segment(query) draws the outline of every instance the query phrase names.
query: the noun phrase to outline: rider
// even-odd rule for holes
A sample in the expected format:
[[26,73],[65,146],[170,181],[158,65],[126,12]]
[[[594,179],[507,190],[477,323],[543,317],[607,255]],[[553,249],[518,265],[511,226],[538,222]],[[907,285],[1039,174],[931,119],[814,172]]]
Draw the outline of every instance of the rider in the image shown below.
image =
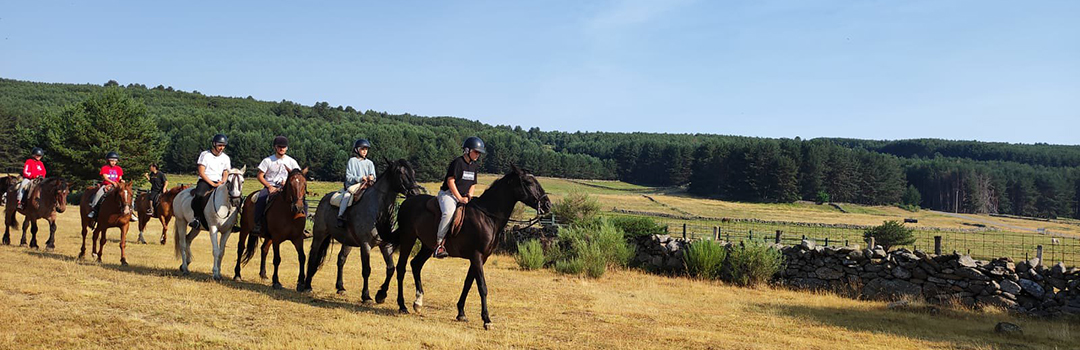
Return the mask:
[[117,152],[109,152],[106,156],[107,164],[102,167],[99,173],[103,180],[97,191],[92,198],[90,204],[91,209],[87,216],[90,218],[94,218],[99,208],[100,203],[105,194],[112,190],[119,185],[122,180],[123,173],[123,169],[117,165],[119,160],[119,156]]
[[348,160],[344,185],[346,190],[342,198],[341,203],[338,209],[338,227],[344,227],[346,222],[344,214],[354,195],[362,195],[362,191],[372,185],[376,179],[376,170],[372,161],[366,158],[372,145],[367,139],[357,139],[353,145],[353,156]]
[[46,169],[41,160],[43,158],[44,152],[41,148],[36,147],[32,149],[31,157],[26,160],[24,164],[24,168],[22,173],[23,179],[18,187],[17,196],[17,208],[22,209],[24,193],[28,188],[32,180],[45,178],[46,174]]
[[144,173],[144,177],[150,182],[151,186],[149,197],[150,204],[146,214],[149,216],[154,216],[154,211],[165,188],[167,188],[169,183],[166,176],[163,172],[160,172],[157,164],[151,164],[149,167],[150,173]]
[[230,157],[223,152],[228,142],[227,136],[221,134],[216,134],[212,139],[211,144],[211,148],[200,153],[197,163],[197,173],[200,179],[192,192],[193,197],[192,202],[192,209],[194,213],[194,220],[188,225],[194,228],[200,227],[202,222],[205,221],[204,212],[207,196],[217,187],[225,183],[229,177],[227,175],[231,165]]
[[443,258],[448,256],[444,246],[444,240],[457,206],[466,204],[471,200],[477,179],[477,172],[479,165],[477,161],[482,154],[486,154],[486,149],[483,141],[477,137],[469,137],[464,142],[462,146],[464,154],[460,157],[454,159],[448,167],[444,180],[437,197],[442,213],[438,228],[436,249],[433,255],[437,258]]
[[289,145],[288,139],[284,136],[276,136],[273,141],[274,154],[267,157],[262,160],[258,167],[259,171],[257,177],[258,181],[264,186],[264,189],[260,190],[256,197],[255,208],[255,225],[252,230],[252,233],[258,234],[264,224],[266,205],[269,196],[281,190],[288,177],[291,170],[300,168],[297,162],[291,157],[286,155]]

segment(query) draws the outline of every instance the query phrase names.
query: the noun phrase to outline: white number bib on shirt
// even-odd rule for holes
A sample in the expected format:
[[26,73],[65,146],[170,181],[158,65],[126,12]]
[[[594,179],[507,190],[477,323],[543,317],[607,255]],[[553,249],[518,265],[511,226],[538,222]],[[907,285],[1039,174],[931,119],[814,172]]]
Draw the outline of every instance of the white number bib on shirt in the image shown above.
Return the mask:
[[462,175],[462,180],[467,181],[475,181],[476,177],[475,176],[475,172],[465,171],[464,171]]

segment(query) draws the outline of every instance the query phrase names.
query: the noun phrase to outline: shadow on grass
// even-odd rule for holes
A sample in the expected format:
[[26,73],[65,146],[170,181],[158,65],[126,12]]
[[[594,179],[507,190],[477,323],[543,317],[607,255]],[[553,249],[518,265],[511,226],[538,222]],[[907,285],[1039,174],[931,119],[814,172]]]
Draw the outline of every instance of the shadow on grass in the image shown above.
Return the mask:
[[[776,308],[779,314],[832,326],[841,327],[852,331],[874,333],[884,333],[902,337],[940,343],[948,343],[950,348],[967,349],[1003,348],[1014,349],[1039,349],[1056,344],[1055,340],[1030,335],[1003,335],[994,332],[996,322],[1009,321],[1006,315],[979,314],[973,311],[953,310],[943,311],[939,314],[932,314],[923,310],[856,309],[833,307],[821,307],[801,305],[770,305]],[[974,323],[976,327],[964,327]]]
[[186,275],[182,275],[179,271],[179,261],[176,269],[164,269],[132,264],[127,266],[111,263],[99,263],[89,260],[80,260],[74,257],[56,253],[36,250],[25,250],[24,252],[30,255],[52,259],[64,262],[75,263],[87,265],[96,265],[110,270],[147,276],[164,277],[173,277],[202,282],[214,282],[235,289],[255,292],[264,294],[277,300],[288,301],[328,309],[342,309],[354,312],[361,312],[385,316],[391,316],[399,314],[396,308],[392,309],[344,302],[335,300],[317,299],[310,294],[302,294],[293,290],[286,289],[282,290],[275,290],[267,285],[245,281],[235,281],[227,278],[221,281],[214,281],[210,273],[193,271]]

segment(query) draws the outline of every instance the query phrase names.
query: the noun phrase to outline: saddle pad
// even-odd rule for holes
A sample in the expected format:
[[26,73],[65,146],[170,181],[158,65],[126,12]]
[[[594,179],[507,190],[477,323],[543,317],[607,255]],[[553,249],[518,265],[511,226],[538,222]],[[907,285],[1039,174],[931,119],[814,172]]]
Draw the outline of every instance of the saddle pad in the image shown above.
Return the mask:
[[[464,221],[464,214],[465,206],[458,205],[455,210],[451,222],[451,226],[446,236],[450,237],[456,236],[462,228]],[[432,197],[426,204],[426,208],[432,213],[440,218],[442,214],[440,206],[436,197]]]
[[[341,207],[341,202],[344,196],[345,190],[344,188],[333,193],[330,199],[330,204],[334,207]],[[352,201],[347,205],[350,206],[356,203],[362,197],[363,193],[361,191],[360,195],[356,195],[352,196]]]

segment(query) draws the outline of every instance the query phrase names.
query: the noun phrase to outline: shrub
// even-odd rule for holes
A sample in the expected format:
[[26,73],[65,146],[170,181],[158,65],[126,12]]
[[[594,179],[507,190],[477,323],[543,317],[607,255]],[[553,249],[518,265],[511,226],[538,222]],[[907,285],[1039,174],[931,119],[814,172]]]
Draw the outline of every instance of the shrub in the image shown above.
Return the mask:
[[619,229],[623,231],[626,238],[645,236],[660,234],[666,234],[667,228],[658,224],[651,218],[645,217],[623,216],[618,216],[609,219],[610,223]]
[[830,202],[830,198],[829,194],[823,191],[819,191],[816,195],[816,203],[819,204]]
[[525,270],[532,270],[542,268],[546,261],[541,243],[536,238],[517,245],[518,250],[515,257],[519,266]]
[[783,262],[781,252],[766,244],[752,241],[730,251],[727,260],[727,270],[728,282],[743,286],[752,286],[767,282],[773,276],[781,270]]
[[902,203],[906,206],[912,206],[918,208],[921,202],[921,195],[917,188],[910,184],[902,196]]
[[626,242],[622,231],[605,219],[600,218],[595,225],[573,226],[559,230],[558,242],[549,251],[548,255],[552,257],[557,271],[563,272],[579,263],[589,277],[601,277],[608,266],[626,266],[635,253],[632,245]]
[[560,273],[567,274],[571,274],[576,275],[581,273],[584,268],[584,264],[581,258],[574,257],[573,258],[557,261],[554,266],[555,271]]
[[915,242],[915,238],[913,232],[914,230],[903,226],[899,221],[889,220],[878,226],[872,227],[864,232],[864,238],[868,239],[872,236],[875,240],[876,244],[881,245],[887,251],[896,246],[908,245]]
[[565,197],[553,206],[552,211],[556,218],[563,220],[564,223],[571,226],[576,226],[594,222],[600,209],[600,206],[596,199],[582,192],[575,192]]
[[705,279],[717,279],[721,277],[721,273],[722,267],[727,256],[727,248],[718,242],[705,240],[692,243],[686,250],[684,257],[688,273],[692,276]]

